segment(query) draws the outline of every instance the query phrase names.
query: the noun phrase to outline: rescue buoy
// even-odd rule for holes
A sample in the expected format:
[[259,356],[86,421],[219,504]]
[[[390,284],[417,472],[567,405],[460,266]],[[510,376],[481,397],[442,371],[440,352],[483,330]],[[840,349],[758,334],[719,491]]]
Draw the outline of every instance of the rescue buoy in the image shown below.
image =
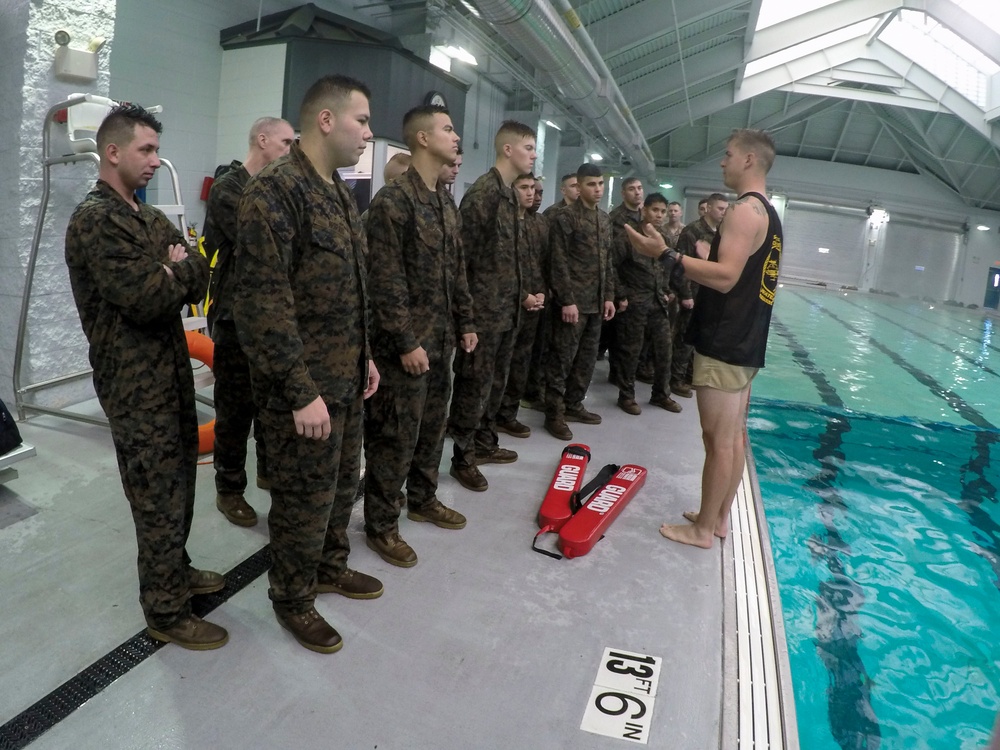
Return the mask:
[[[211,338],[195,331],[185,331],[186,340],[190,358],[203,363],[211,370],[214,362],[214,344]],[[214,430],[215,418],[198,426],[198,449],[200,456],[214,452]]]
[[[565,448],[557,469],[538,515],[539,530],[535,535],[532,545],[534,551],[556,559],[578,557],[589,552],[622,510],[643,485],[648,472],[644,467],[628,464],[623,466],[608,464],[584,487],[583,476],[591,457],[588,445],[573,444]],[[558,532],[557,545],[562,555],[538,547],[539,537],[550,532]]]
[[560,529],[558,543],[559,548],[567,558],[574,558],[588,553],[643,485],[648,473],[644,467],[628,464],[620,467],[610,479],[587,500]]

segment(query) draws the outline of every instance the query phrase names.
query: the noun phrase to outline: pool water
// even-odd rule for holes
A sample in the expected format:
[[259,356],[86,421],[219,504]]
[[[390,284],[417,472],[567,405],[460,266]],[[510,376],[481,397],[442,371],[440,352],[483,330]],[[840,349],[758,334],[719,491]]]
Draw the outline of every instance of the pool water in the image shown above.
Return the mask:
[[1000,339],[992,341],[999,320],[975,311],[862,293],[837,292],[786,286],[777,295],[765,368],[754,382],[749,427],[774,553],[790,656],[802,750],[929,748],[978,750],[986,744],[1000,704],[1000,512]]

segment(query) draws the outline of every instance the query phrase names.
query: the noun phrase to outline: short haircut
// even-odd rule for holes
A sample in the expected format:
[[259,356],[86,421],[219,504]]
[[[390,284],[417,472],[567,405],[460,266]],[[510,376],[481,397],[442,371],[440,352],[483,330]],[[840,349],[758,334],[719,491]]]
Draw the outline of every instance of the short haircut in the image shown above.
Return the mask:
[[115,144],[121,147],[128,145],[135,138],[135,129],[137,125],[142,125],[150,128],[158,134],[162,133],[162,125],[150,112],[138,105],[127,103],[121,103],[112,108],[99,126],[96,136],[98,151],[102,156],[108,145]]
[[646,207],[653,205],[655,203],[659,204],[670,205],[666,199],[662,194],[658,193],[653,193],[645,197],[643,205]]
[[494,141],[495,149],[498,155],[502,152],[503,146],[515,140],[536,139],[536,131],[527,125],[515,120],[507,120],[503,122],[498,130]]
[[755,129],[735,129],[727,140],[727,144],[735,143],[748,152],[755,154],[765,173],[769,172],[775,157],[775,145],[772,136],[766,131]]
[[517,176],[513,182],[515,183],[527,180],[535,181],[537,179],[533,173],[524,173]]
[[565,186],[568,181],[578,178],[576,173],[570,173],[562,176],[560,180],[561,186]]
[[728,198],[724,195],[720,193],[716,192],[708,196],[705,200],[706,203],[724,202],[728,203]]
[[602,177],[603,175],[601,169],[592,163],[583,163],[578,167],[576,175],[579,180],[586,177]]
[[633,176],[624,179],[621,187],[622,193],[630,185],[636,183],[641,183],[641,179]]
[[464,151],[462,147],[459,145],[456,155],[456,156],[460,157],[464,155]]
[[337,74],[333,74],[322,77],[309,87],[304,96],[300,109],[300,130],[310,126],[314,116],[324,109],[339,110],[349,101],[352,93],[356,91],[364,95],[367,99],[371,100],[371,92],[367,85],[352,77]]
[[699,199],[698,206],[700,207],[707,204],[709,201],[709,197],[708,199],[707,197],[700,200]]
[[407,171],[412,163],[412,157],[408,154],[399,152],[390,157],[383,170],[383,177],[385,182],[388,182]]
[[438,114],[443,114],[450,117],[449,109],[438,105],[422,105],[409,110],[403,117],[403,141],[411,150],[415,149],[417,134],[431,127],[434,116]]
[[285,122],[282,118],[272,117],[261,117],[254,121],[249,132],[249,145],[253,146],[256,142],[257,137],[262,133],[269,133],[280,124]]

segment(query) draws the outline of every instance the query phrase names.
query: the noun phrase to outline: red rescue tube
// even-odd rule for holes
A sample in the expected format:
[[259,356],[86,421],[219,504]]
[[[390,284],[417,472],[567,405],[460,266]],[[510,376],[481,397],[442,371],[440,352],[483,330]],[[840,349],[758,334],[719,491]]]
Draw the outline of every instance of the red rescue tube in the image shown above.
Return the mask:
[[577,557],[588,553],[643,485],[649,472],[641,466],[628,464],[622,466],[570,519],[563,524],[559,532],[558,547],[567,558]]
[[565,447],[549,488],[538,513],[538,526],[544,531],[557,531],[572,517],[571,499],[582,487],[586,469],[591,457],[589,446],[582,444],[571,444]]
[[[212,370],[214,361],[214,343],[208,336],[194,331],[185,331],[190,358],[203,363]],[[215,418],[206,423],[199,425],[198,434],[198,449],[200,456],[214,452],[214,430]]]

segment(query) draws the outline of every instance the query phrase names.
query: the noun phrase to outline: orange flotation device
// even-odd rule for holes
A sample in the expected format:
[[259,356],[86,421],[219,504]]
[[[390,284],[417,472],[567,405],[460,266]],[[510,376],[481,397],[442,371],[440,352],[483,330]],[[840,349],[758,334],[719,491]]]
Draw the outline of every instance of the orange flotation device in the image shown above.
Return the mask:
[[[190,358],[203,363],[211,370],[214,362],[214,343],[208,336],[194,331],[185,331],[186,340],[189,352]],[[214,432],[215,418],[198,426],[198,449],[200,456],[214,452]]]

